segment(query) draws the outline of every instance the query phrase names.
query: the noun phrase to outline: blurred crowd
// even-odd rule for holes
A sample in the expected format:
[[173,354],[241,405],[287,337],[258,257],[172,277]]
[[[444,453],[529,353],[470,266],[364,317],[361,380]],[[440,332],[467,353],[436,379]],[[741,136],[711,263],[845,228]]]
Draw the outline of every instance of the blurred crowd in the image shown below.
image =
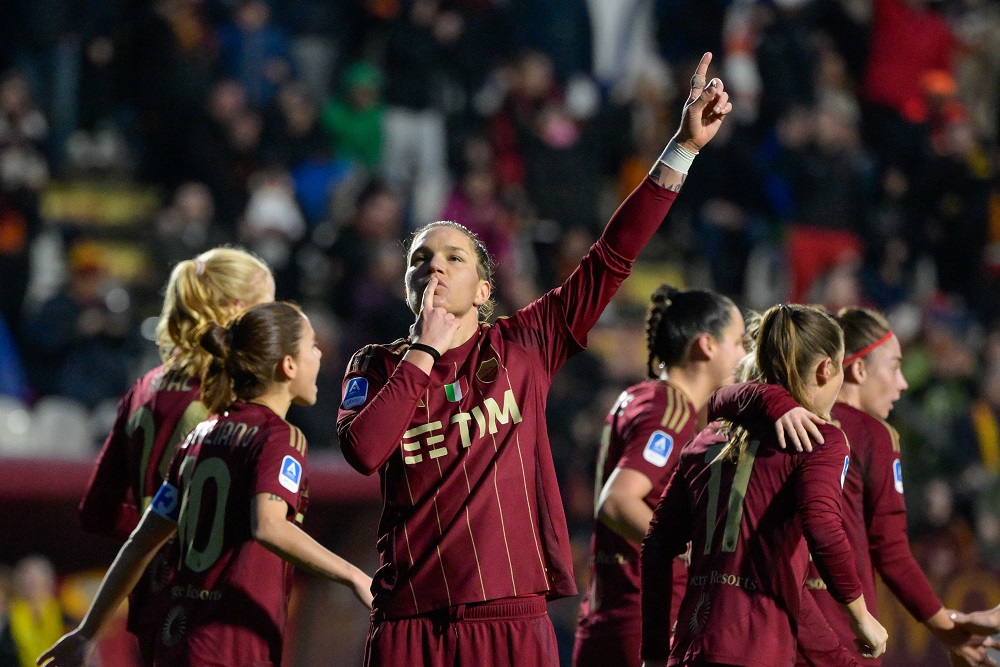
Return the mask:
[[[723,292],[748,309],[783,301],[872,306],[887,312],[904,346],[908,390],[891,419],[901,432],[914,530],[1000,563],[1000,4],[997,0],[97,0],[0,0],[0,290],[0,392],[28,410],[49,395],[70,399],[89,414],[97,438],[130,380],[156,363],[150,319],[159,311],[159,292],[173,263],[221,243],[239,243],[273,266],[279,298],[297,300],[309,312],[324,350],[320,410],[291,414],[315,447],[336,447],[333,423],[345,361],[359,346],[405,336],[413,318],[403,300],[403,237],[418,225],[440,218],[459,220],[481,236],[496,259],[499,312],[508,314],[567,277],[621,199],[639,182],[673,133],[694,63],[709,49],[736,111],[695,162],[683,194],[643,260],[648,272]],[[571,518],[584,544],[590,529],[593,455],[600,424],[617,391],[639,376],[623,377],[613,349],[580,355],[557,377],[550,403],[550,431]],[[65,207],[66,192],[144,191],[156,193],[148,212],[124,216],[99,196]],[[644,295],[615,303],[603,326],[639,329]],[[17,411],[0,400],[0,422]]]

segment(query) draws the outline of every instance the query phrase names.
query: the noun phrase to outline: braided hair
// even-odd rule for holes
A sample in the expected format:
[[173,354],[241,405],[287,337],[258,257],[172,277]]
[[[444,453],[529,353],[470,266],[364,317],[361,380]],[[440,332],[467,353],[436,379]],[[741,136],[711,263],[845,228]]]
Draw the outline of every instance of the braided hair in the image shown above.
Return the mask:
[[668,368],[682,364],[687,356],[692,343],[700,334],[707,333],[719,339],[730,322],[735,305],[728,297],[706,290],[683,290],[664,284],[653,292],[646,319],[645,330],[648,350],[647,375],[652,380],[661,376],[656,370],[656,361]]

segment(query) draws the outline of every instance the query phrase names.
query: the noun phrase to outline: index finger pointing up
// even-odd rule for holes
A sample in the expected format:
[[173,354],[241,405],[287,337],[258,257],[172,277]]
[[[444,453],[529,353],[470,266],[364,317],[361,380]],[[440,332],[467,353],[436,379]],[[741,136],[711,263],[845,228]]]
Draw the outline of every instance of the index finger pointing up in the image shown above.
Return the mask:
[[692,101],[698,98],[707,83],[707,76],[709,65],[712,60],[712,52],[706,52],[701,58],[694,74],[691,79],[691,89],[688,101]]

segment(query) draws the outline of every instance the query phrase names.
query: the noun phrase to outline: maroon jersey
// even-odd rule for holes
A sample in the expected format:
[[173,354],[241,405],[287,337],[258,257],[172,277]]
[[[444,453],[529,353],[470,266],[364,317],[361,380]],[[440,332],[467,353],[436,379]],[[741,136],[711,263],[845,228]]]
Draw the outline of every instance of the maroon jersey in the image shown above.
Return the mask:
[[[164,480],[175,449],[192,428],[207,417],[207,410],[200,400],[200,381],[177,371],[170,371],[161,365],[140,378],[119,402],[116,420],[105,442],[79,508],[81,524],[88,531],[125,537],[135,528],[141,515]],[[151,600],[162,591],[170,575],[165,547],[154,557],[146,571],[129,596],[128,629],[139,638],[141,648],[147,656],[152,649],[153,636],[161,620]]]
[[[595,502],[599,497],[606,481],[617,467],[639,471],[651,481],[653,487],[644,500],[651,509],[655,507],[679,459],[681,449],[696,433],[697,411],[686,395],[667,381],[646,381],[624,391],[607,416],[598,454],[595,490]],[[622,537],[600,521],[595,521],[591,549],[591,573],[589,590],[581,605],[578,631],[600,631],[599,626],[628,626],[629,631],[638,631],[638,620],[641,616],[640,595],[639,546]],[[675,596],[682,595],[686,584],[686,567],[675,559]],[[634,655],[629,664],[637,663],[639,656]],[[679,606],[679,596],[674,607]]]
[[167,468],[176,447],[193,427],[207,417],[207,412],[200,400],[200,380],[159,366],[140,378],[119,403],[115,423],[103,446],[79,509],[82,526],[88,531],[125,537],[137,526],[139,517],[166,477]]
[[[898,433],[885,422],[845,403],[837,403],[831,412],[851,443],[851,465],[844,485],[843,506],[844,526],[853,549],[868,608],[873,615],[877,614],[875,570],[879,572],[889,588],[919,622],[929,618],[943,606],[913,556],[906,533],[906,516]],[[791,409],[799,406],[782,387],[771,385],[747,385],[718,394],[712,401],[712,409],[719,409],[719,416],[733,413],[739,405],[745,415],[762,414],[767,420],[775,421]],[[857,662],[866,665],[881,665],[881,659],[864,658],[857,649],[848,616],[830,595],[814,565],[805,583],[829,625]],[[800,663],[824,664],[812,655],[813,645],[823,630],[821,625],[800,634]]]
[[807,572],[809,550],[813,553],[837,600],[846,603],[862,595],[861,587],[840,517],[841,488],[850,452],[843,432],[828,423],[819,427],[827,443],[806,454],[779,449],[771,422],[748,423],[745,450],[736,462],[720,455],[729,437],[719,421],[707,427],[682,451],[680,462],[656,508],[642,552],[643,659],[665,660],[671,639],[664,629],[671,598],[670,569],[663,566],[692,543],[688,587],[682,602],[668,664],[711,663],[757,667],[793,664],[802,586]]
[[[293,567],[251,538],[251,517],[253,498],[262,492],[277,495],[289,505],[288,519],[301,524],[306,496],[306,442],[301,432],[263,405],[236,402],[223,414],[199,424],[175,453],[164,488],[177,503],[165,503],[178,511],[178,535],[170,554],[174,571],[169,586],[169,599],[162,628],[157,637],[155,651],[157,665],[235,665],[280,664],[282,640]],[[159,512],[161,495],[152,509],[171,519],[169,512]]]
[[569,539],[545,425],[546,396],[553,376],[569,356],[585,347],[587,335],[615,291],[630,272],[633,261],[663,219],[676,195],[646,179],[615,213],[606,230],[565,283],[509,317],[482,326],[466,343],[443,354],[428,376],[414,364],[400,361],[408,348],[406,341],[365,347],[352,358],[347,370],[337,428],[347,462],[366,475],[379,471],[384,507],[376,541],[381,563],[373,582],[375,612],[391,619],[456,605],[537,593],[558,597],[576,594]]

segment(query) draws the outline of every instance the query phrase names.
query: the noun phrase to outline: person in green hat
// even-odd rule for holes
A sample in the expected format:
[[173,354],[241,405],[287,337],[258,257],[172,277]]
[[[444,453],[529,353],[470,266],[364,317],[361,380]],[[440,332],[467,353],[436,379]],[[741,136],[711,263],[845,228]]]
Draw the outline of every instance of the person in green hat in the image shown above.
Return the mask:
[[364,61],[359,61],[350,65],[343,73],[341,80],[342,96],[331,99],[324,108],[321,120],[322,126],[328,137],[333,155],[359,163],[371,173],[376,171],[380,162],[382,142],[382,119],[384,108],[381,96],[382,75],[376,66]]

